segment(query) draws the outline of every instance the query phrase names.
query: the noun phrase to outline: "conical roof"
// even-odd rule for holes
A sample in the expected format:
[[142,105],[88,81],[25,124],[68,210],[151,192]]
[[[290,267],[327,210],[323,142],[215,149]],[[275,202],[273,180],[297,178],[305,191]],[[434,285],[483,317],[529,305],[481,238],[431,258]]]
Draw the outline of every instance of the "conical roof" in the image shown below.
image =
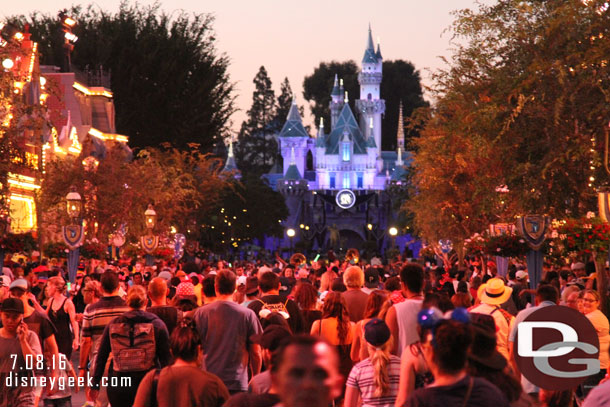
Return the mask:
[[225,163],[225,165],[223,169],[224,172],[229,172],[236,171],[238,170],[235,159],[233,149],[233,145],[232,141],[230,141],[227,159]]
[[367,47],[364,54],[363,58],[362,63],[377,63],[377,59],[374,47],[372,36],[372,32],[369,24]]
[[339,82],[337,74],[335,74],[334,81],[333,90],[332,88],[331,96],[340,96],[342,93],[339,86]]
[[286,123],[284,125],[278,137],[290,137],[309,138],[309,135],[303,126],[301,117],[295,99],[293,101],[288,114]]
[[291,149],[291,161],[289,166],[284,177],[285,180],[298,180],[302,179],[301,175],[296,165],[295,151],[293,146]]
[[339,154],[339,143],[346,132],[349,138],[353,143],[353,150],[354,154],[366,154],[366,141],[363,136],[356,120],[348,104],[346,103],[341,111],[335,126],[327,138],[326,149],[325,154]]

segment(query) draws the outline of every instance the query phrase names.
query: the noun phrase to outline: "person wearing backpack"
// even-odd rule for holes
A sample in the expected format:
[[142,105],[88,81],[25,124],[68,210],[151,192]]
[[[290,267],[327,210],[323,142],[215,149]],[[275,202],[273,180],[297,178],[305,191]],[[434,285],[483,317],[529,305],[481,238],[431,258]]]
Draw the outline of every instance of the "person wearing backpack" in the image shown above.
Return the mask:
[[[107,390],[109,403],[114,407],[131,407],[134,401],[137,387],[147,373],[154,368],[167,366],[171,358],[168,331],[163,321],[153,314],[145,311],[147,303],[146,289],[142,286],[134,285],[128,291],[126,301],[131,310],[116,318],[105,328],[95,362],[95,369],[93,377],[93,386],[89,392],[92,399],[96,398],[106,363],[112,351],[113,358],[108,369],[108,383],[112,383],[112,378],[117,376],[119,387],[108,386]],[[120,387],[123,382],[121,378],[130,378],[130,386]]]
[[278,275],[271,271],[267,271],[259,275],[259,287],[263,295],[258,299],[253,300],[248,306],[259,318],[262,322],[271,312],[276,312],[283,316],[287,321],[293,334],[305,333],[306,326],[298,306],[293,300],[285,298],[279,293],[281,283]]

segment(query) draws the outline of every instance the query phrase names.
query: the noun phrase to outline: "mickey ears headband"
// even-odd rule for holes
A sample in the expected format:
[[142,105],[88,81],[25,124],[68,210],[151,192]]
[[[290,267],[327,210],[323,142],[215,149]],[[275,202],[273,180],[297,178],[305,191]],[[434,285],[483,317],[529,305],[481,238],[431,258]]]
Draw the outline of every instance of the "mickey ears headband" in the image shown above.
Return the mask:
[[467,324],[470,322],[470,316],[466,308],[459,307],[452,311],[449,318],[445,318],[439,309],[435,307],[423,309],[418,313],[417,319],[418,323],[422,329],[429,329],[432,333],[432,344],[434,348],[436,344],[434,336],[437,327],[442,321],[448,319]]

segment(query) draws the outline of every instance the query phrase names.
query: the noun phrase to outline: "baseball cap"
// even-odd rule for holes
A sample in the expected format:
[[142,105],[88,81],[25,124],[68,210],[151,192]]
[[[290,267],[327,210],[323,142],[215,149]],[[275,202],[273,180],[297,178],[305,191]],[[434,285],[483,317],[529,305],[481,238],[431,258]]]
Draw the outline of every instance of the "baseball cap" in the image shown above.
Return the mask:
[[18,299],[14,298],[6,298],[2,303],[0,307],[2,312],[15,312],[20,314],[24,314],[24,306],[22,301]]
[[528,273],[526,271],[522,270],[518,270],[516,273],[516,279],[520,280],[525,279],[528,277]]
[[384,320],[377,318],[373,318],[365,324],[364,329],[364,336],[366,341],[370,344],[376,347],[382,346],[384,344],[390,339],[391,333],[387,325]]
[[23,290],[27,291],[28,287],[28,284],[26,280],[22,278],[21,278],[14,280],[10,285],[9,289],[19,288]]
[[6,275],[2,275],[1,277],[0,275],[0,287],[9,287],[11,283],[11,281],[10,277]]
[[258,278],[255,276],[251,277],[248,277],[246,281],[246,295],[251,295],[255,294],[258,290]]
[[171,272],[167,271],[163,271],[158,274],[158,277],[163,279],[167,281],[171,280],[172,277]]
[[571,269],[572,271],[579,270],[584,270],[585,268],[585,264],[581,262],[576,262],[571,265]]
[[237,278],[236,285],[238,286],[242,285],[246,285],[247,280],[247,276],[242,275]]

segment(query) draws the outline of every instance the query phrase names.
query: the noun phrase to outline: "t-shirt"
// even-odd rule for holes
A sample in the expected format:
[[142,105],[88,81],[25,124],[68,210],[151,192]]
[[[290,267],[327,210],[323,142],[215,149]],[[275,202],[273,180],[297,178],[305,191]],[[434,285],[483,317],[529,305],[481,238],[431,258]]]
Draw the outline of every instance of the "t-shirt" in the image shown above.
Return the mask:
[[509,407],[509,404],[505,397],[498,388],[483,378],[473,377],[467,375],[461,380],[451,385],[445,386],[428,387],[415,390],[410,396],[405,403],[405,407],[463,407],[468,390],[470,380],[472,380],[472,389],[466,405],[468,407]]
[[248,359],[246,355],[251,345],[250,336],[262,333],[262,327],[256,314],[250,309],[228,301],[215,301],[196,310],[194,317],[196,325],[202,339],[202,345],[204,353],[204,365],[207,371],[219,377],[230,391],[246,391],[248,386]]
[[48,338],[56,333],[56,329],[55,327],[46,314],[40,312],[35,310],[30,316],[24,317],[24,321],[28,325],[28,329],[34,332],[38,337],[41,347],[42,352],[44,353],[44,341]]
[[167,328],[170,337],[178,322],[182,317],[182,313],[183,312],[172,306],[164,305],[166,306],[156,306],[148,307],[146,311],[156,315],[164,322]]
[[267,370],[254,376],[249,383],[249,387],[248,391],[251,393],[260,394],[269,392],[272,385],[272,381],[270,372],[271,371]]
[[374,383],[375,370],[370,358],[365,359],[354,366],[349,375],[346,385],[358,389],[362,400],[362,407],[382,406],[383,407],[393,407],[398,393],[400,374],[400,366],[401,360],[396,356],[390,354],[390,359],[386,368],[389,376],[389,389],[387,393],[379,398],[375,396],[376,387]]
[[605,407],[610,406],[610,380],[599,385],[591,390],[584,401],[581,407]]
[[[209,407],[221,407],[229,397],[228,390],[219,378],[194,366],[168,366],[160,371],[158,379],[156,397],[158,407],[190,407],[194,406]],[[139,385],[135,399],[134,407],[148,407],[152,405],[152,386],[155,370],[148,372]]]
[[344,299],[346,303],[349,316],[351,322],[357,322],[363,319],[365,310],[369,295],[359,289],[354,290],[349,290],[340,294]]
[[417,320],[417,316],[422,306],[422,299],[406,299],[406,300],[392,306],[395,308],[399,332],[398,333],[398,340],[397,355],[401,356],[403,350],[406,346],[419,341],[419,336],[417,328],[418,325]]
[[284,304],[287,312],[290,316],[287,321],[293,333],[305,333],[305,324],[300,310],[295,302],[279,295],[265,295],[259,299],[252,301],[248,306],[249,309],[253,310],[258,317],[260,310],[264,307],[263,303],[270,304]]
[[[14,382],[21,377],[31,377],[31,371],[26,370],[26,362],[22,352],[21,346],[18,338],[4,338],[0,336],[0,407],[11,407],[21,405],[33,405],[34,401],[34,388],[27,386],[23,386],[19,383]],[[37,356],[42,354],[40,342],[36,334],[29,329],[27,339],[28,344]],[[33,362],[35,365],[37,360],[34,356]],[[17,355],[16,358],[10,355]]]
[[514,321],[514,317],[498,306],[482,303],[470,310],[471,313],[478,313],[493,316],[496,328],[497,350],[504,356],[506,360],[510,360],[510,350],[508,341],[508,337]]
[[280,403],[280,399],[278,395],[266,393],[264,394],[240,393],[233,396],[225,403],[224,407],[272,407],[277,405]]
[[599,357],[601,369],[608,369],[609,365],[609,346],[610,342],[609,323],[608,319],[598,308],[596,310],[585,315],[595,328],[600,344],[600,352]]

